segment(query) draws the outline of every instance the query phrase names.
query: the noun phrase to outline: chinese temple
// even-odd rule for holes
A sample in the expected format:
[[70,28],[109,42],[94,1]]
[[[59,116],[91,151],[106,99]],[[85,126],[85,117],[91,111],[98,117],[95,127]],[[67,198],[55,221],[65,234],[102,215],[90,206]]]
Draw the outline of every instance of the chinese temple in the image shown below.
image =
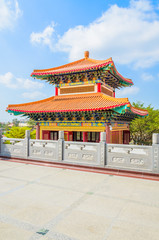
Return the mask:
[[130,140],[129,124],[131,120],[137,117],[145,117],[148,113],[146,110],[138,109],[131,106],[131,104],[127,98],[115,98],[115,90],[133,85],[132,80],[123,77],[117,70],[111,58],[104,60],[96,60],[89,58],[89,53],[87,50],[84,54],[84,58],[61,66],[48,69],[34,70],[31,75],[32,77],[46,81],[50,84],[55,85],[55,96],[38,101],[21,104],[8,105],[7,111],[16,115],[20,114],[36,121],[37,125],[36,135],[37,139],[44,139],[57,140],[59,131],[64,131],[64,136],[65,140],[70,141],[99,142],[100,140],[100,133],[106,130],[106,139],[107,143],[121,143],[128,144]]

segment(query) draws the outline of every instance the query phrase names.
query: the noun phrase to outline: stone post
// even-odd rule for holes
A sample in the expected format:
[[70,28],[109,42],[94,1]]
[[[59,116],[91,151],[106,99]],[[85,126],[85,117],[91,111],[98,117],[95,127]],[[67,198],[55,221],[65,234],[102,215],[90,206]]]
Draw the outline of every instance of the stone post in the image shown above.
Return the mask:
[[159,134],[157,133],[153,133],[152,138],[152,150],[153,166],[153,172],[159,173]]
[[30,134],[30,130],[26,130],[25,133],[25,147],[24,145],[25,149],[25,153],[23,154],[25,154],[24,158],[28,158],[29,156],[29,146]]
[[106,150],[106,132],[101,132],[100,141],[100,165],[105,166],[106,164],[106,155],[107,157]]
[[63,159],[64,153],[64,131],[59,131],[58,147],[58,161],[61,161],[65,159]]
[[152,138],[152,144],[159,144],[159,134],[157,133],[153,133]]
[[0,129],[0,156],[1,154],[2,149],[1,151],[2,140],[2,129]]

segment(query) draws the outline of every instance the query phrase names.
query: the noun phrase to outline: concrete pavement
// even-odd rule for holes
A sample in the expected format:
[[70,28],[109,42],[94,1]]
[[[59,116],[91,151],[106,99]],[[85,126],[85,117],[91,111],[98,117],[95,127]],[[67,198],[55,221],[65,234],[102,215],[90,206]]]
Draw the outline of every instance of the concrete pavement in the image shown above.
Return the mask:
[[159,182],[157,181],[132,178],[115,176],[97,173],[86,172],[50,167],[11,162],[7,161],[0,161],[0,240],[68,240],[136,240],[159,240]]

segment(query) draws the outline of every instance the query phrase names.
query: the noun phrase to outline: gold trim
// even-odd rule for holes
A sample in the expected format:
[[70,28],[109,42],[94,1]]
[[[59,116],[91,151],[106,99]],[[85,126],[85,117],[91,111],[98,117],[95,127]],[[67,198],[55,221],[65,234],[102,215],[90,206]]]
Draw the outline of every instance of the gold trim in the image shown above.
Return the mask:
[[93,132],[103,132],[105,131],[105,127],[62,127],[56,126],[58,127],[48,126],[40,126],[40,139],[42,139],[42,131],[46,130],[47,132],[47,130],[52,131],[78,131]]

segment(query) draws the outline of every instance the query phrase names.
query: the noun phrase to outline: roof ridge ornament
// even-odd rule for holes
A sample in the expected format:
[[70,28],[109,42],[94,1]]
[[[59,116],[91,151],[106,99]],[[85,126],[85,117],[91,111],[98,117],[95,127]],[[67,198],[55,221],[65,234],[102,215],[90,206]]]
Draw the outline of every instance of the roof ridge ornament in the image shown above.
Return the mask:
[[85,51],[84,54],[85,59],[89,58],[89,51]]

